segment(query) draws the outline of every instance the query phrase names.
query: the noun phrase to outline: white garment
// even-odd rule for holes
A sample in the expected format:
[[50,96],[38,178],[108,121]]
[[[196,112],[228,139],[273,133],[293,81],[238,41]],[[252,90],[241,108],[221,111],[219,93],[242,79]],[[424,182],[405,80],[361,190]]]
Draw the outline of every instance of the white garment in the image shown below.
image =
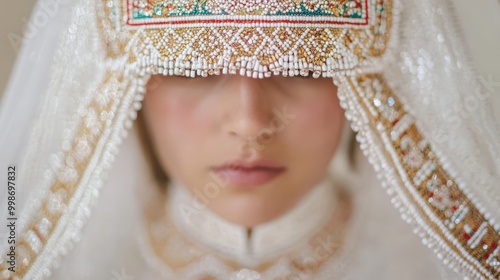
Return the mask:
[[200,209],[191,194],[187,191],[185,186],[175,183],[168,185],[169,194],[168,203],[169,212],[177,226],[182,229],[184,233],[201,242],[223,252],[241,263],[251,266],[251,265],[265,260],[292,247],[297,243],[308,238],[326,222],[335,208],[336,200],[333,183],[326,179],[311,190],[294,208],[275,220],[253,227],[250,237],[246,227],[229,222],[207,209]]
[[[458,275],[437,263],[434,254],[424,246],[408,224],[404,223],[392,207],[384,190],[377,181],[373,181],[373,171],[366,160],[358,154],[357,161],[359,165],[358,171],[349,179],[353,184],[348,188],[354,199],[354,214],[348,225],[348,237],[340,252],[312,279],[351,279],[355,280],[368,279],[377,274],[377,279],[460,279]],[[75,250],[69,253],[51,279],[64,279],[65,275],[71,275],[74,280],[107,279],[122,280],[115,275],[135,277],[126,279],[142,280],[179,279],[191,280],[196,278],[179,278],[175,275],[168,277],[163,276],[166,269],[149,247],[143,214],[136,198],[143,193],[159,187],[151,182],[147,184],[141,177],[132,184],[128,184],[123,180],[104,190],[101,195],[114,197],[118,200],[114,208],[99,203],[95,210],[96,219],[90,223],[106,224],[106,228],[100,228],[89,225],[83,234],[88,237],[79,243]],[[122,151],[116,162],[126,162],[133,159],[136,152],[132,149]],[[125,143],[131,146],[138,144],[134,133]],[[118,164],[109,175],[124,171]],[[299,209],[291,210],[296,213],[307,212],[306,208],[300,209],[301,203]],[[229,273],[224,280],[238,274]],[[104,251],[95,251],[95,248],[108,248]],[[205,267],[203,263],[193,266]]]
[[[155,192],[153,183],[145,175],[148,171],[135,136],[124,137],[138,109],[149,72],[134,72],[126,57],[111,58],[98,34],[101,27],[94,19],[103,12],[95,7],[100,1],[57,1],[63,7],[38,34],[24,47],[16,73],[5,97],[0,118],[2,153],[0,157],[4,166],[13,163],[19,165],[19,233],[25,233],[32,220],[37,223],[44,220],[39,218],[42,198],[64,208],[53,233],[41,249],[42,239],[28,230],[29,245],[41,250],[36,259],[20,259],[32,265],[26,275],[27,279],[54,279],[117,279],[121,273],[143,279],[155,279],[156,270],[147,265],[141,253],[144,244],[136,240],[135,229],[144,230],[142,208],[139,197]],[[388,67],[384,71],[387,81],[407,110],[413,114],[422,133],[430,142],[443,167],[457,178],[461,189],[487,218],[500,216],[497,210],[500,200],[497,184],[499,173],[498,127],[493,125],[492,114],[487,101],[468,64],[453,22],[453,13],[448,2],[425,0],[419,1],[394,1],[394,22],[401,21],[401,26],[390,32],[400,36],[389,43],[387,54],[392,60],[380,60]],[[364,91],[357,97],[351,87],[356,77],[339,77],[333,80],[339,86],[340,99],[354,130],[359,131],[357,140],[377,173],[361,172],[359,176],[362,180],[352,192],[356,207],[350,234],[343,251],[328,269],[319,272],[315,279],[330,279],[337,274],[352,279],[380,278],[416,279],[428,272],[433,280],[441,275],[449,279],[457,278],[448,272],[447,264],[461,264],[464,275],[473,275],[484,268],[485,264],[464,263],[470,256],[447,259],[446,244],[439,239],[453,240],[445,229],[437,239],[434,230],[445,228],[442,221],[417,209],[418,205],[433,209],[422,196],[406,193],[414,181],[390,163],[397,158],[390,134],[377,119],[369,118],[379,113],[372,105],[379,107],[382,101]],[[433,249],[427,251],[397,216],[397,211],[385,212],[389,205],[375,177],[382,178],[395,206],[423,232],[420,237]],[[75,191],[69,202],[61,203],[61,193],[52,193],[50,188],[56,179],[68,184],[75,183]],[[451,104],[466,105],[471,97],[477,106],[474,112],[465,116],[446,113]],[[108,108],[96,110],[85,106],[93,99],[99,104],[114,100],[119,101]],[[84,168],[75,168],[74,161],[90,152],[91,156]],[[82,137],[73,137],[80,126],[90,130]],[[65,152],[72,148],[75,139],[75,153],[66,159]],[[101,135],[98,144],[86,140],[97,134]],[[463,252],[469,244],[450,246]],[[6,209],[4,192],[0,192],[2,209]],[[231,278],[233,272],[222,271],[223,279]],[[32,51],[40,51],[39,59],[32,60]],[[100,82],[109,78],[111,82],[101,89]],[[432,250],[443,259],[444,265],[432,254]],[[380,83],[366,86],[379,90]],[[121,38],[105,37],[112,43]],[[43,7],[38,7],[34,15],[44,11]],[[108,7],[118,2],[107,0]],[[484,276],[492,273],[491,264]],[[399,129],[407,128],[402,121]],[[429,169],[422,168],[425,177]],[[395,131],[396,139],[402,131]],[[90,142],[94,150],[87,149]],[[104,175],[110,167],[109,177]]]

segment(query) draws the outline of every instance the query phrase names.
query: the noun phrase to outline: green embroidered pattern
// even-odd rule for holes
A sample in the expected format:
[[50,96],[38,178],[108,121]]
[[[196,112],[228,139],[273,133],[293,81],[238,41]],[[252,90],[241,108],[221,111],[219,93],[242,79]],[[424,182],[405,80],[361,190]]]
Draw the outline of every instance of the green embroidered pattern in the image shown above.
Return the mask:
[[127,4],[131,13],[131,19],[136,20],[158,18],[186,16],[200,15],[204,16],[229,15],[294,16],[329,16],[353,19],[362,19],[367,5],[367,0],[338,0],[330,1],[326,0],[284,1],[273,0],[269,1],[259,0],[234,0],[230,1],[214,0],[187,0],[183,1],[179,0],[127,0]]

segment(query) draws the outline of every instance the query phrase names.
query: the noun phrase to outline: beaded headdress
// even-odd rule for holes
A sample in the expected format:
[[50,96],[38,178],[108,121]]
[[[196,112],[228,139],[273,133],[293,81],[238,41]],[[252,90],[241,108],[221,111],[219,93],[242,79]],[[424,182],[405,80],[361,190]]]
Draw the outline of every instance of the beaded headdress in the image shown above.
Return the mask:
[[407,72],[416,77],[431,68],[426,63],[424,50],[420,50],[423,60],[413,61],[409,52],[396,52],[399,35],[399,13],[404,9],[399,0],[291,0],[287,1],[237,0],[101,0],[78,3],[72,13],[74,20],[66,31],[61,48],[79,56],[82,49],[96,54],[77,58],[76,69],[60,69],[66,76],[50,87],[53,92],[70,92],[80,86],[73,78],[85,72],[93,82],[79,98],[75,117],[65,123],[65,130],[38,185],[44,193],[22,218],[17,251],[20,264],[15,274],[10,272],[5,261],[0,264],[1,277],[16,279],[35,275],[40,268],[46,269],[46,276],[54,258],[68,250],[68,245],[77,241],[77,233],[90,215],[88,208],[97,197],[98,189],[103,183],[101,176],[111,164],[119,146],[140,109],[146,83],[152,74],[196,76],[235,74],[256,78],[265,78],[275,75],[291,76],[304,75],[331,77],[339,89],[339,98],[364,153],[369,159],[404,219],[413,224],[426,244],[448,264],[467,274],[480,278],[500,278],[500,235],[491,218],[469,189],[470,181],[461,180],[448,157],[435,147],[436,140],[423,131],[412,108],[397,93],[383,72],[396,55],[406,58]]
[[[273,73],[287,75],[305,75],[311,70],[315,76],[321,75],[331,76],[335,73],[348,73],[354,70],[374,69],[379,64],[374,60],[384,54],[389,36],[388,30],[391,26],[392,1],[343,0],[335,1],[314,1],[111,1],[105,6],[102,21],[104,35],[108,42],[110,53],[120,55],[126,52],[138,67],[151,67],[153,71],[168,75],[184,75],[188,76],[213,74],[239,74],[257,78],[269,77]],[[124,50],[131,40],[135,41],[134,47]]]

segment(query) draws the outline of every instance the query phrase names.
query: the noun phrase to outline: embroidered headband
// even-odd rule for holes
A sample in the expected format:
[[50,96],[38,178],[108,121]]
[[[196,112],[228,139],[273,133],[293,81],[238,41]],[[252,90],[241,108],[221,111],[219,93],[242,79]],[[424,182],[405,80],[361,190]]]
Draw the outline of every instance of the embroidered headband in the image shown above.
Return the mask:
[[371,1],[367,0],[340,0],[276,1],[242,0],[224,1],[216,0],[194,1],[128,0],[124,1],[106,1],[105,12],[102,16],[102,30],[112,55],[122,55],[127,52],[131,60],[142,66],[152,67],[159,73],[167,75],[205,76],[211,73],[238,74],[256,78],[269,77],[272,73],[292,76],[305,75],[310,71],[317,77],[321,74],[329,77],[340,72],[347,73],[377,68],[381,63],[373,59],[381,56],[386,49],[391,22],[392,0]]

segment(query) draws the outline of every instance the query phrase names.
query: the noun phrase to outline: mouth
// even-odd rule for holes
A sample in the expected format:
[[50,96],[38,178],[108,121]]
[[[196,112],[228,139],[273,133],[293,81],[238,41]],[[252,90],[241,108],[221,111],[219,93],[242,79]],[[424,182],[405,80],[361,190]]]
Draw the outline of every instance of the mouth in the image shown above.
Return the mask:
[[267,160],[242,161],[236,160],[237,161],[232,161],[217,167],[213,168],[213,170],[217,175],[225,180],[228,180],[231,184],[242,187],[255,187],[263,185],[270,182],[280,176],[286,171],[286,167],[277,163]]

